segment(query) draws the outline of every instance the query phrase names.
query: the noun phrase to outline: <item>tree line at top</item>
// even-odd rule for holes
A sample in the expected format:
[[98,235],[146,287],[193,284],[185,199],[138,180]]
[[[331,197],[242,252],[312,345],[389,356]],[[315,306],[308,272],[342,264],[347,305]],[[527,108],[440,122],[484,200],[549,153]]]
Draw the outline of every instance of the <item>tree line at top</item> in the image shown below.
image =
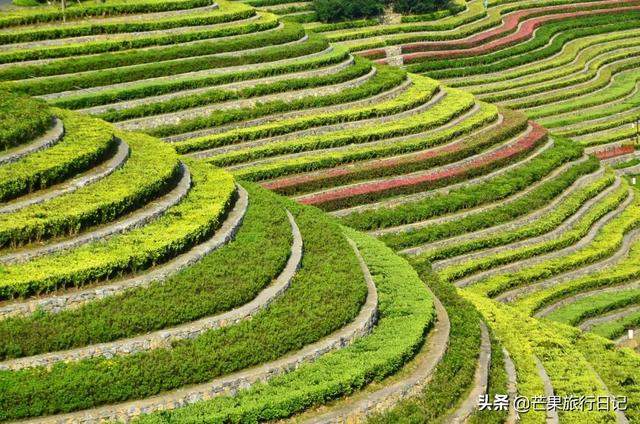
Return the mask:
[[314,7],[319,20],[325,22],[335,22],[354,19],[373,18],[382,15],[388,6],[396,13],[409,14],[423,14],[451,8],[452,4],[451,0],[314,0]]

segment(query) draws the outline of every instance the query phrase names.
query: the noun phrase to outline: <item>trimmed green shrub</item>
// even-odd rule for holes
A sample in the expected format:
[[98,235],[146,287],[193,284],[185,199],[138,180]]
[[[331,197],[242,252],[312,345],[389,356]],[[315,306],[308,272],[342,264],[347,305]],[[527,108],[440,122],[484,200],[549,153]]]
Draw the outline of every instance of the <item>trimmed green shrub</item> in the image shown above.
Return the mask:
[[46,131],[52,124],[53,116],[51,111],[45,103],[40,101],[2,91],[0,91],[0,151],[5,150],[10,148],[32,140]]

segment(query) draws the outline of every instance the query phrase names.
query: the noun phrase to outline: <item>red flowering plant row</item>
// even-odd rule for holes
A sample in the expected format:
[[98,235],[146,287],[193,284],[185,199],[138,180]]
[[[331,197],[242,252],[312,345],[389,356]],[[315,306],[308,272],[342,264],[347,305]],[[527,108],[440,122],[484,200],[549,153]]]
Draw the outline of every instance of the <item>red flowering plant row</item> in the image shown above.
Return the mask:
[[[640,10],[640,6],[634,5],[634,6],[582,11],[570,12],[539,17],[531,19],[519,25],[516,31],[504,37],[488,42],[483,40],[484,44],[470,46],[466,48],[460,48],[447,50],[429,51],[421,51],[416,53],[404,55],[403,58],[405,64],[419,62],[427,58],[450,58],[481,55],[523,42],[531,38],[536,30],[545,23],[586,16],[590,16],[611,13],[621,13],[636,10]],[[408,47],[415,49],[419,48],[415,46],[403,46],[403,52],[409,51]]]
[[581,10],[588,10],[619,7],[625,3],[636,3],[638,0],[606,0],[602,1],[592,1],[573,4],[542,7],[520,10],[509,14],[504,17],[500,26],[488,30],[474,35],[462,40],[430,41],[413,43],[402,46],[402,52],[406,53],[469,48],[481,45],[502,36],[516,31],[522,21],[536,17],[546,15],[551,15],[566,12],[575,12]]
[[620,145],[611,148],[607,148],[593,153],[598,159],[603,160],[628,154],[633,153],[635,149],[634,145],[628,144]]
[[547,140],[547,131],[536,123],[530,122],[532,130],[514,143],[510,143],[494,151],[480,155],[463,164],[454,164],[444,169],[432,170],[410,175],[400,176],[379,181],[364,182],[360,184],[339,188],[305,196],[298,199],[301,203],[316,206],[326,210],[336,210],[360,204],[373,202],[382,198],[400,194],[406,194],[424,191],[448,185],[474,177],[488,172],[527,154],[532,150]]
[[357,54],[357,55],[365,58],[371,60],[377,59],[381,59],[386,57],[386,51],[383,49],[373,49],[371,50],[363,51],[355,53]]
[[389,158],[369,160],[353,164],[348,164],[325,170],[320,170],[292,176],[287,176],[262,183],[263,187],[288,196],[301,194],[367,179],[410,173],[453,162],[478,153],[491,146],[504,141],[516,135],[527,127],[527,119],[522,113],[509,110],[501,110],[502,122],[494,127],[444,145],[418,152]]

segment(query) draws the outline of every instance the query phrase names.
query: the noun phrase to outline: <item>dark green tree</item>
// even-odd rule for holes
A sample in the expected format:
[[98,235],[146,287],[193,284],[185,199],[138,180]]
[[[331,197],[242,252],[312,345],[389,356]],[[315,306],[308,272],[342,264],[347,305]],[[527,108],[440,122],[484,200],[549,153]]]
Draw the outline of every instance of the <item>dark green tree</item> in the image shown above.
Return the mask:
[[395,12],[406,14],[417,14],[428,13],[451,8],[451,0],[393,0],[393,8]]
[[334,22],[354,19],[369,18],[377,16],[383,13],[385,1],[381,0],[314,0],[314,7],[319,20],[325,22]]

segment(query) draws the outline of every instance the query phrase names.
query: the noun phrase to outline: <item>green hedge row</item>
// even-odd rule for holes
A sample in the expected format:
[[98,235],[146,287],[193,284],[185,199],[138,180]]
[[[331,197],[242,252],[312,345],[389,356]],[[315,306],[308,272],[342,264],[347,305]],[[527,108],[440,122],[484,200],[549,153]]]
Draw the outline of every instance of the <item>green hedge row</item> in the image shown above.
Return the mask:
[[[215,135],[198,137],[175,143],[176,149],[180,154],[270,137],[323,125],[327,125],[385,115],[388,108],[398,112],[409,109],[424,101],[424,96],[412,87],[392,100],[379,104],[377,109],[371,106],[365,106],[334,112],[324,112],[314,115],[291,118],[246,128],[239,128]],[[301,108],[312,108],[354,101],[372,96],[394,88],[406,80],[407,76],[405,72],[397,68],[381,67],[374,77],[360,86],[336,94],[299,100],[292,102],[269,102],[265,111],[260,107],[243,109],[221,113],[217,112],[207,117],[191,120],[175,126],[161,127],[153,130],[154,135],[164,136],[222,125],[230,120],[235,114],[240,115],[231,120],[245,120],[257,116],[288,110],[292,107]],[[408,97],[410,91],[413,98]],[[420,96],[416,101],[416,96]]]
[[[449,238],[463,234],[469,233],[511,221],[545,206],[567,189],[579,178],[593,172],[599,168],[599,161],[595,158],[590,158],[589,160],[575,165],[561,175],[543,183],[525,196],[503,205],[499,205],[487,211],[483,211],[472,214],[458,220],[428,226],[412,231],[386,235],[381,238],[394,249],[402,249]],[[441,255],[436,256],[429,254],[423,258],[431,260],[435,258],[441,259]],[[484,248],[484,242],[476,248]],[[495,242],[487,241],[488,246]],[[453,255],[459,253],[455,251]]]
[[[337,166],[362,161],[416,152],[445,144],[490,124],[498,119],[498,107],[481,102],[479,111],[452,128],[441,130],[429,137],[416,137],[390,143],[383,142],[368,144],[364,146],[357,145],[347,146],[339,150],[312,152],[304,156],[295,158],[277,157],[270,161],[262,162],[234,171],[234,175],[240,178],[257,181],[285,176],[297,173],[333,168]],[[274,182],[265,182],[270,185]]]
[[[352,80],[367,74],[372,68],[368,61],[357,58],[354,65],[346,68],[337,73],[327,75],[312,77],[290,79],[269,83],[256,82],[256,84],[236,91],[217,89],[213,89],[205,92],[174,98],[164,101],[145,104],[126,109],[109,111],[96,116],[100,118],[112,122],[138,118],[173,112],[220,102],[244,99],[272,94],[336,84]],[[219,110],[216,114],[225,113]],[[264,103],[260,103],[259,107],[263,107]]]
[[636,329],[640,323],[640,313],[635,312],[613,321],[601,323],[593,326],[589,331],[602,337],[610,339],[616,339],[622,336],[630,329]]
[[555,146],[543,152],[531,161],[481,184],[457,189],[442,195],[435,195],[423,200],[409,203],[392,208],[354,213],[342,218],[345,224],[360,230],[371,230],[402,225],[420,221],[474,207],[504,199],[528,187],[545,176],[564,163],[579,158],[582,154],[582,148],[576,143],[563,139],[555,138]]
[[447,311],[450,322],[450,333],[447,351],[436,368],[432,378],[419,396],[402,402],[392,410],[371,419],[372,424],[407,422],[417,423],[438,422],[447,422],[442,419],[454,410],[461,400],[465,398],[473,382],[480,350],[481,332],[480,323],[481,316],[471,303],[463,299],[452,285],[442,282],[431,270],[429,265],[412,263],[422,279],[433,291],[436,297],[440,300]]
[[[640,41],[623,40],[620,44],[607,43],[607,47],[613,44],[611,50],[599,51],[593,56],[581,55],[574,65],[564,67],[560,69],[553,69],[518,82],[517,86],[500,92],[489,93],[481,97],[487,101],[500,101],[517,100],[528,96],[543,95],[550,91],[569,87],[578,89],[581,84],[599,80],[596,76],[597,71],[606,67],[617,67],[617,63],[624,59],[635,58],[639,55],[637,51],[632,51],[634,46],[637,50]],[[617,49],[627,44],[636,44],[621,51]]]
[[553,277],[558,274],[584,266],[609,257],[620,248],[625,234],[636,228],[640,225],[640,201],[635,197],[631,204],[619,215],[605,225],[598,233],[593,241],[585,247],[567,255],[547,260],[519,272],[514,272],[487,278],[475,284],[470,288],[475,292],[485,294],[490,297],[494,297],[508,290],[526,285],[533,284],[544,279]]
[[453,162],[479,153],[486,148],[504,141],[514,136],[527,127],[527,119],[523,114],[507,110],[502,110],[503,123],[495,129],[473,135],[466,139],[463,146],[459,149],[449,151],[445,150],[441,153],[429,156],[419,153],[415,155],[402,157],[391,160],[388,166],[378,166],[374,163],[368,162],[347,167],[348,173],[333,173],[329,172],[316,175],[312,178],[306,179],[297,184],[274,190],[280,194],[289,196],[296,195],[364,180],[409,173],[423,170]]
[[420,348],[426,331],[434,319],[433,299],[409,264],[380,243],[368,237],[350,230],[345,230],[347,236],[354,240],[371,272],[378,291],[379,301],[379,312],[377,325],[369,335],[357,340],[350,346],[324,355],[312,363],[306,364],[287,374],[275,377],[266,384],[261,384],[240,392],[234,397],[219,397],[182,408],[141,417],[136,423],[164,423],[227,422],[246,423],[282,419],[337,398],[350,395],[372,382],[378,382],[399,370]]
[[617,286],[628,283],[640,278],[640,267],[638,267],[640,255],[640,244],[634,242],[631,247],[628,255],[619,261],[614,268],[604,269],[586,276],[566,281],[530,294],[519,299],[514,302],[517,307],[527,313],[532,315],[544,307],[556,301],[575,294],[600,288]]
[[86,171],[114,153],[117,148],[117,142],[113,136],[113,129],[108,125],[98,120],[61,110],[55,110],[54,113],[63,121],[65,129],[64,138],[55,145],[51,147],[25,156],[18,161],[0,166],[0,201],[6,201],[31,192],[45,188],[62,181],[80,172]]
[[136,49],[159,46],[173,46],[173,48],[182,48],[181,43],[189,43],[197,41],[208,42],[220,42],[215,40],[217,38],[243,35],[247,34],[252,35],[275,28],[280,24],[275,15],[266,15],[248,23],[243,22],[226,24],[218,28],[204,29],[195,29],[191,32],[146,36],[140,35],[126,39],[88,42],[72,44],[71,43],[60,46],[50,46],[28,49],[23,48],[6,52],[0,54],[0,63],[13,63],[34,60],[67,58],[86,55],[92,55],[110,52],[126,51]]
[[201,383],[223,375],[274,360],[316,341],[349,323],[356,317],[367,296],[367,288],[356,256],[336,223],[316,210],[298,206],[288,201],[285,206],[292,211],[300,228],[304,243],[304,253],[301,266],[288,290],[267,308],[256,314],[252,319],[220,329],[209,331],[194,339],[177,342],[170,349],[157,349],[133,355],[84,360],[73,363],[59,364],[51,369],[35,368],[16,371],[0,371],[0,419],[4,420],[90,408],[98,405],[148,397],[169,390],[196,383]]
[[[209,161],[215,165],[224,166],[291,153],[357,144],[414,134],[436,128],[451,120],[473,107],[474,101],[472,97],[450,95],[425,112],[393,121],[382,126],[368,126],[340,131],[339,135],[335,134],[302,137],[293,142],[289,140],[267,144],[260,147],[243,149],[216,156]],[[377,105],[375,109],[364,110],[358,120],[367,117],[386,116],[415,108],[427,102],[439,87],[417,84],[401,96],[391,101]],[[330,123],[346,113],[327,116],[326,121],[320,120],[321,124]]]
[[640,303],[640,290],[636,289],[629,289],[624,291],[605,293],[597,293],[574,301],[552,312],[545,317],[552,320],[574,326],[576,326],[587,319],[605,314],[611,311]]
[[[575,86],[571,86],[551,92],[545,92],[529,97],[525,95],[521,97],[514,93],[509,93],[512,100],[506,101],[509,107],[521,109],[548,105],[557,102],[570,102],[573,98],[588,94],[604,88],[608,85],[615,74],[628,70],[635,69],[640,61],[640,52],[630,54],[623,52],[617,57],[604,58],[603,62],[612,62],[598,70],[590,69],[591,79],[586,76],[575,78],[579,81],[584,79],[585,83]],[[541,107],[535,111],[538,114],[546,114],[545,107]],[[552,110],[556,110],[558,105],[552,104],[550,106]],[[569,83],[569,82],[557,83],[561,86]],[[604,64],[595,62],[594,66],[602,65]]]
[[[291,57],[289,52],[277,45],[301,39],[304,35],[304,31],[301,27],[286,23],[282,29],[263,34],[256,34],[230,40],[205,42],[184,46],[173,46],[160,49],[136,50],[55,61],[44,65],[16,66],[0,70],[0,80],[6,81],[24,79],[4,84],[11,89],[33,95],[38,95],[138,80],[171,75],[219,67],[244,65],[282,59]],[[220,57],[214,54],[273,46],[263,51],[237,56]],[[326,42],[319,37],[312,37],[324,47],[317,46],[319,51],[326,47]],[[31,80],[32,77],[52,77]]]
[[513,249],[450,267],[441,271],[441,276],[449,282],[466,276],[473,273],[489,269],[516,261],[526,259],[571,246],[587,235],[590,229],[597,221],[620,205],[626,199],[628,187],[623,186],[599,203],[584,216],[569,230],[551,241],[545,241]]
[[153,31],[192,26],[210,25],[248,18],[256,14],[253,9],[234,7],[231,13],[226,5],[222,14],[218,9],[208,13],[196,12],[185,17],[172,17],[168,19],[157,19],[145,21],[137,21],[133,20],[120,22],[93,22],[89,24],[81,22],[76,25],[52,26],[41,28],[30,28],[26,30],[21,30],[0,33],[0,44],[8,44],[86,36],[106,34],[118,34],[136,32]]
[[[628,70],[614,76],[611,81],[606,90],[600,90],[592,95],[581,98],[573,99],[567,103],[561,103],[544,107],[540,115],[549,117],[538,120],[541,124],[548,128],[554,128],[569,126],[585,121],[606,117],[622,113],[630,110],[640,105],[640,93],[634,93],[638,77],[634,70]],[[568,116],[563,113],[565,112],[579,109],[584,112],[575,116]],[[601,105],[606,103],[606,107],[600,107],[593,109],[589,108]],[[532,110],[530,115],[538,115],[537,110]],[[611,103],[624,97],[624,101]]]
[[[250,301],[265,287],[269,285],[286,264],[291,251],[292,235],[291,227],[284,210],[278,199],[249,185],[249,207],[234,241],[205,257],[201,261],[160,283],[154,284],[146,288],[133,289],[122,294],[90,302],[74,309],[69,309],[56,313],[44,313],[23,317],[10,318],[0,321],[0,360],[68,349],[116,340],[179,325],[235,308]],[[200,175],[196,174],[195,189],[199,189]]]
[[146,204],[174,187],[181,174],[178,158],[170,147],[151,139],[143,139],[131,138],[126,140],[131,150],[130,157],[122,167],[104,179],[41,204],[32,205],[15,212],[0,215],[0,246],[4,247],[20,245],[75,233],[92,226],[103,224],[111,221]]
[[[589,185],[576,191],[568,196],[555,208],[543,217],[515,229],[502,231],[478,238],[451,244],[426,252],[421,255],[424,259],[437,260],[446,259],[478,250],[485,249],[512,243],[524,239],[538,236],[551,231],[579,210],[584,203],[596,196],[612,184],[616,175],[612,173],[607,173],[606,175]],[[529,194],[527,198],[533,195]]]
[[0,92],[0,151],[31,141],[48,130],[52,126],[53,116],[52,112],[45,103],[6,92]]
[[[174,0],[170,1],[150,0],[136,2],[124,2],[89,5],[83,4],[76,7],[70,4],[71,7],[67,8],[65,15],[67,19],[72,19],[96,16],[110,16],[130,14],[150,13],[189,9],[193,8],[209,6],[216,2],[212,0]],[[27,25],[61,21],[63,17],[62,11],[55,9],[48,8],[13,12],[8,12],[6,17],[0,18],[0,28],[6,28],[14,26]]]
[[[98,281],[116,278],[131,272],[138,272],[166,261],[207,239],[215,232],[232,203],[235,191],[233,179],[228,173],[208,166],[187,161],[192,175],[192,188],[179,204],[172,207],[163,215],[144,226],[110,238],[106,240],[93,242],[71,250],[37,258],[29,262],[5,266],[1,269],[3,278],[0,284],[0,299],[22,297],[68,287],[78,287]],[[124,139],[132,145],[157,141],[144,136],[130,134]]]
[[337,47],[326,53],[313,58],[305,58],[306,55],[316,53],[326,47],[326,43],[320,39],[313,39],[308,42],[291,46],[287,49],[292,58],[300,58],[291,62],[279,65],[274,63],[272,66],[227,73],[201,76],[177,76],[159,81],[142,81],[138,84],[127,87],[107,89],[94,93],[81,93],[67,96],[51,101],[51,104],[64,108],[77,109],[154,96],[185,90],[220,85],[235,82],[262,78],[318,68],[334,64],[347,59],[349,53],[343,48]]
[[[207,116],[185,120],[175,125],[159,126],[149,131],[152,135],[163,136],[179,134],[284,112],[316,108],[335,105],[365,99],[396,87],[406,79],[406,75],[402,70],[396,69],[382,70],[359,86],[344,90],[338,93],[317,97],[311,96],[301,99],[286,101],[278,100],[262,103],[257,106],[223,111],[215,111]],[[324,125],[356,119],[352,109],[345,112],[328,113],[285,119],[275,123],[270,123],[228,131],[219,135],[196,137],[176,144],[176,149],[182,153],[205,148],[283,134],[296,130],[306,129],[319,124]],[[360,116],[365,108],[359,108]]]

